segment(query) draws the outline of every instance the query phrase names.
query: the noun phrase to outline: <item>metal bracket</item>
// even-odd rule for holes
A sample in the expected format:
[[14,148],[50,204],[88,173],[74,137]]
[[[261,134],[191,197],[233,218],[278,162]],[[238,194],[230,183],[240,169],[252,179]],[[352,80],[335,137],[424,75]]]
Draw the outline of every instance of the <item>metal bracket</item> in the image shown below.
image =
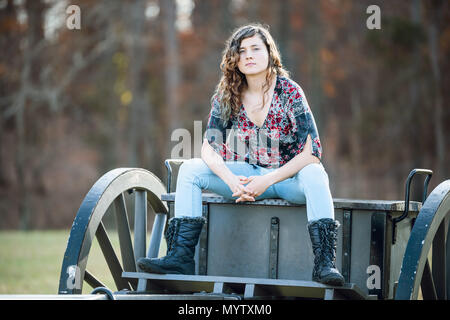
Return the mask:
[[109,300],[115,300],[114,294],[113,293],[109,288],[105,287],[97,287],[90,293],[93,294],[105,294],[105,295],[108,299]]
[[350,282],[351,260],[351,254],[352,232],[352,209],[344,209],[343,214],[342,233],[343,231],[342,246],[342,274],[346,282]]
[[385,285],[385,273],[386,269],[385,252],[385,247],[384,247],[386,236],[386,214],[382,212],[373,212],[371,218],[371,228],[370,251],[369,264],[378,267],[380,271],[379,280],[380,287],[375,287],[369,290],[369,295],[377,295],[379,299],[383,299],[385,295],[386,286]]
[[[208,224],[207,222],[204,226],[199,238],[199,255],[198,257],[199,261],[199,265],[198,274],[201,275],[207,275],[207,264],[208,242]],[[207,204],[202,204],[202,216],[206,218],[208,222],[209,220],[209,205]]]
[[278,277],[278,263],[279,241],[279,218],[277,217],[272,217],[271,219],[270,236],[270,242],[269,265],[269,278],[273,279],[277,279]]
[[395,244],[396,240],[396,224],[403,220],[408,216],[409,208],[409,203],[410,187],[412,179],[416,173],[421,174],[427,175],[424,183],[424,187],[422,200],[422,204],[424,203],[427,197],[427,193],[428,185],[433,173],[433,171],[426,169],[413,169],[408,176],[406,182],[405,199],[404,210],[403,214],[399,217],[393,219],[392,222],[392,244]]

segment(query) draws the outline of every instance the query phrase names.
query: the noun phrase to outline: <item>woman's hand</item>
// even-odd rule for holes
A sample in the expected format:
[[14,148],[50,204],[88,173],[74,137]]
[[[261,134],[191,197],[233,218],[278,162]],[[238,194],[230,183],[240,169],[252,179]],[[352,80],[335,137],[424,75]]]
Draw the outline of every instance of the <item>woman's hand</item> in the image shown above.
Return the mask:
[[234,197],[238,197],[238,198],[235,203],[242,201],[255,201],[254,197],[248,194],[248,191],[245,185],[243,184],[248,183],[248,178],[244,176],[239,176],[233,175],[229,181],[227,183],[230,189],[233,193],[232,196]]
[[260,176],[252,176],[248,177],[246,182],[244,183],[248,183],[246,186],[247,194],[255,198],[260,195],[264,193],[272,184],[270,177],[266,175],[262,175]]

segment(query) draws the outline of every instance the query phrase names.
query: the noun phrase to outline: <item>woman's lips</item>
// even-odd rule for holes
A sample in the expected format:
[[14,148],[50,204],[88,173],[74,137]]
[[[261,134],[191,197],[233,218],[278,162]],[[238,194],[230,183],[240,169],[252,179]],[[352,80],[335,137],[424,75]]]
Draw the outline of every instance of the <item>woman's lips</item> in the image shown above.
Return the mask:
[[244,66],[251,66],[255,65],[255,63],[248,63]]

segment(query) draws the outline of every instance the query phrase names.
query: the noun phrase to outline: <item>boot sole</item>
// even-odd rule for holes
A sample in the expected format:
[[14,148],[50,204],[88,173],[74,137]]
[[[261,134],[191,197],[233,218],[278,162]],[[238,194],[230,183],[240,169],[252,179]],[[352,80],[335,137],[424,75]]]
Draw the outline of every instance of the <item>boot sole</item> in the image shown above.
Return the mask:
[[157,266],[150,266],[138,263],[138,265],[139,269],[143,271],[148,273],[165,274],[183,274],[183,273],[173,270],[174,271],[169,271],[162,269]]
[[345,282],[343,279],[334,277],[335,276],[329,276],[331,277],[327,277],[320,279],[314,280],[323,284],[335,286],[343,286]]

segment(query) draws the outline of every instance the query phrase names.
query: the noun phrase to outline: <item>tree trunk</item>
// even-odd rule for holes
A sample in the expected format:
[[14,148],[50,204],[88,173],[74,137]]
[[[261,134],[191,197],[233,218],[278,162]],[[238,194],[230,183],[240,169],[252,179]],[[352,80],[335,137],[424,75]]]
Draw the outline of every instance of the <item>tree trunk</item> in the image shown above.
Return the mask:
[[291,32],[292,27],[290,23],[291,19],[290,18],[291,8],[289,0],[283,0],[277,2],[278,8],[278,19],[277,23],[278,27],[278,37],[277,41],[282,59],[283,64],[288,70],[292,70],[292,47],[290,46],[291,42],[289,40],[291,37],[290,30]]
[[439,30],[443,16],[443,12],[442,8],[444,4],[443,1],[431,1],[429,6],[428,37],[429,54],[432,72],[433,82],[434,104],[433,112],[435,142],[436,148],[437,164],[436,168],[437,178],[440,179],[447,177],[445,157],[445,138],[443,122],[443,98],[441,77],[440,64],[440,54],[439,41],[440,37]]
[[165,87],[166,113],[165,117],[167,121],[167,154],[170,154],[170,140],[173,130],[180,126],[180,120],[179,116],[180,112],[180,101],[179,97],[180,93],[180,71],[178,51],[179,51],[178,36],[176,26],[176,2],[173,0],[165,0],[160,1],[162,18],[163,20],[163,39],[166,59],[165,68]]
[[28,91],[35,81],[38,81],[39,71],[39,67],[38,62],[35,58],[31,56],[32,48],[43,39],[43,15],[45,8],[45,4],[41,1],[27,1],[25,5],[28,21],[26,37],[26,48],[24,52],[19,91],[15,102],[17,107],[15,117],[15,121],[17,133],[16,160],[15,165],[18,182],[19,220],[19,227],[23,230],[30,230],[31,194],[26,182],[27,162],[27,149],[25,115],[28,97],[27,96]]
[[[421,138],[418,133],[422,132],[416,128],[416,111],[418,113],[420,80],[419,82],[419,72],[421,68],[421,57],[420,48],[417,44],[413,50],[413,63],[409,66],[412,70],[411,74],[413,75],[411,80],[409,83],[409,110],[406,116],[410,119],[406,122],[411,124],[407,126],[409,138],[411,137],[409,145],[410,151],[410,156],[412,167],[409,169],[422,167],[422,153],[418,151],[422,148],[420,148]],[[412,22],[416,25],[422,25],[421,12],[421,0],[413,0],[410,5],[410,17]],[[423,189],[423,185],[417,181],[411,185],[411,194],[410,199],[416,201],[422,201]],[[419,148],[417,148],[417,143],[419,143]],[[425,179],[419,179],[422,181]]]
[[310,79],[309,88],[309,95],[306,89],[305,94],[309,97],[308,101],[313,111],[319,132],[321,131],[322,121],[323,117],[322,110],[323,103],[322,80],[321,60],[322,36],[322,29],[321,22],[322,17],[320,13],[320,3],[317,1],[312,1],[305,4],[306,15],[308,22],[308,27],[305,32],[307,59],[309,67],[309,74],[308,79]]
[[148,47],[143,45],[142,41],[145,33],[145,2],[138,1],[126,7],[128,20],[127,23],[127,33],[125,36],[129,43],[127,50],[130,61],[129,66],[128,83],[131,94],[130,115],[128,145],[128,165],[135,167],[144,167],[145,151],[152,142],[146,140],[145,130],[151,126],[150,119],[146,118],[149,101],[147,91],[147,82],[143,75]]

